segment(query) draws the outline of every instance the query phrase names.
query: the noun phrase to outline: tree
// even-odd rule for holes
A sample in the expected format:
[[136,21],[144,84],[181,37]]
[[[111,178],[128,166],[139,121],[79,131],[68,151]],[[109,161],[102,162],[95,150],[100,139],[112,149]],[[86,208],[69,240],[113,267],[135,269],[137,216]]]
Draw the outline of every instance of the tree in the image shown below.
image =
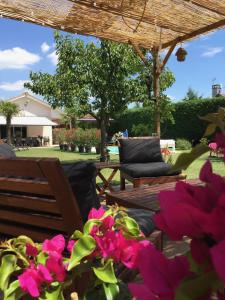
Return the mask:
[[198,99],[202,99],[202,95],[199,95],[197,91],[196,91],[190,87],[189,87],[185,97],[183,100],[186,101],[194,100]]
[[19,112],[19,108],[16,104],[9,102],[1,101],[0,104],[0,114],[2,114],[6,119],[6,123],[7,139],[7,143],[10,144],[12,143],[11,134],[11,121],[12,117],[17,115]]
[[[56,52],[58,56],[58,64],[54,75],[40,72],[31,72],[30,77],[31,81],[25,84],[25,87],[42,96],[54,107],[60,106],[69,108],[74,107],[79,107],[79,112],[84,114],[89,113],[96,118],[98,124],[101,130],[101,159],[104,161],[106,157],[106,131],[110,117],[114,117],[117,112],[122,112],[130,102],[146,102],[149,97],[146,82],[146,78],[147,68],[142,63],[134,51],[132,46],[112,42],[103,40],[96,44],[92,43],[86,44],[82,41],[78,39],[73,40],[71,36],[62,36],[56,33],[55,38]],[[151,102],[154,106],[154,98]],[[145,56],[149,57],[147,51]],[[162,85],[164,84],[162,74]]]
[[65,126],[69,126],[70,130],[71,129],[76,127],[77,119],[79,115],[78,110],[78,109],[75,105],[72,107],[68,107],[68,108],[66,107],[64,111],[63,115],[61,119],[61,123],[67,125]]

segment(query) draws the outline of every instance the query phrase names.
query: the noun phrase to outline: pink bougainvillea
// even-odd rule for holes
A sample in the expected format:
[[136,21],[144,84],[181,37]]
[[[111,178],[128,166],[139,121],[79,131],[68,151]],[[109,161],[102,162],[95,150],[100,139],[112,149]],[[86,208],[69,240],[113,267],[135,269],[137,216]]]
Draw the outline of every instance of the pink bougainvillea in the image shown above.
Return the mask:
[[166,258],[162,253],[158,251],[150,244],[149,244],[140,251],[138,256],[138,260],[137,264],[143,279],[143,283],[140,284],[136,283],[129,284],[129,288],[132,294],[136,299],[141,300],[174,300],[175,291],[178,286],[183,279],[189,274],[189,264],[187,258],[182,256],[171,259]]

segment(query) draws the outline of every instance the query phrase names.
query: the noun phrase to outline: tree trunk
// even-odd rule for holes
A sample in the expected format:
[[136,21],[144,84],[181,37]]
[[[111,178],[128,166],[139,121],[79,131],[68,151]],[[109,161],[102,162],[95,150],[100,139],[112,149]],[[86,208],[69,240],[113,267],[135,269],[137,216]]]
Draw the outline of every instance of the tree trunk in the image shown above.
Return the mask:
[[12,144],[11,131],[11,117],[6,117],[6,124],[7,138],[7,142],[8,144]]
[[160,118],[161,120],[160,111],[160,73],[161,73],[159,64],[160,64],[158,51],[155,51],[153,57],[153,89],[155,101],[155,129],[158,137],[160,138],[161,133]]
[[100,160],[101,162],[105,162],[107,157],[106,148],[106,122],[105,118],[101,118],[100,123],[101,138],[100,149]]

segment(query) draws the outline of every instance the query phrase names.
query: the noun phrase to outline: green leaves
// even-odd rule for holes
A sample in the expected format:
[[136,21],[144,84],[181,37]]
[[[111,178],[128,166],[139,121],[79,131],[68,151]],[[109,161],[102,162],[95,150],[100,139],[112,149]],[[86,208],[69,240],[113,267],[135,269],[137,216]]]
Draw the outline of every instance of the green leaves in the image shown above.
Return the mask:
[[98,279],[106,283],[110,283],[113,284],[117,283],[117,279],[114,272],[113,264],[113,260],[111,259],[109,259],[103,267],[101,267],[97,268],[93,267],[93,270]]
[[5,255],[4,255],[1,260],[0,273],[0,289],[4,291],[6,290],[9,284],[9,281],[10,277],[15,270],[16,270],[17,264],[17,259],[15,255],[11,254],[12,255],[9,254]]
[[85,235],[79,239],[75,244],[73,248],[72,254],[70,260],[68,268],[69,271],[79,264],[82,259],[91,254],[94,250],[96,246],[96,242],[95,241],[92,237],[88,235]]
[[201,144],[199,144],[193,148],[189,153],[184,153],[180,154],[175,163],[171,171],[172,172],[179,170],[185,170],[189,167],[192,162],[205,153],[209,151],[209,149],[207,145]]
[[135,220],[127,216],[123,216],[123,218],[117,222],[122,227],[124,232],[133,237],[137,237],[140,236],[140,230],[139,226]]
[[103,284],[103,286],[105,294],[106,300],[115,300],[116,298],[119,294],[119,288],[117,284]]
[[201,119],[206,121],[210,123],[207,127],[204,135],[207,136],[212,135],[215,131],[217,127],[220,128],[220,129],[223,133],[225,129],[225,109],[222,107],[220,107],[217,113],[210,113],[205,116],[200,118]]

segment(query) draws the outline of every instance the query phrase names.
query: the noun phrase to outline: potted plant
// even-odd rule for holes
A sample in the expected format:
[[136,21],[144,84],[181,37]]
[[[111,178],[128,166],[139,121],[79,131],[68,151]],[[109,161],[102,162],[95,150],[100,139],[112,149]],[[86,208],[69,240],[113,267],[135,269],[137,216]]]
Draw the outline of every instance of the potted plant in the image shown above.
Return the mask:
[[61,151],[64,150],[65,138],[65,131],[67,131],[63,128],[64,129],[59,129],[58,134],[57,132],[57,137],[59,145]]
[[96,150],[96,154],[100,154],[100,147],[101,137],[101,133],[99,129],[92,129],[92,138],[93,146],[94,146]]
[[80,153],[84,153],[84,142],[85,144],[84,135],[84,130],[81,128],[80,128],[76,129],[76,131],[75,142],[78,147],[79,154]]
[[87,153],[91,153],[91,148],[93,145],[93,129],[86,129],[85,131],[84,129],[84,134],[85,148],[85,152]]

